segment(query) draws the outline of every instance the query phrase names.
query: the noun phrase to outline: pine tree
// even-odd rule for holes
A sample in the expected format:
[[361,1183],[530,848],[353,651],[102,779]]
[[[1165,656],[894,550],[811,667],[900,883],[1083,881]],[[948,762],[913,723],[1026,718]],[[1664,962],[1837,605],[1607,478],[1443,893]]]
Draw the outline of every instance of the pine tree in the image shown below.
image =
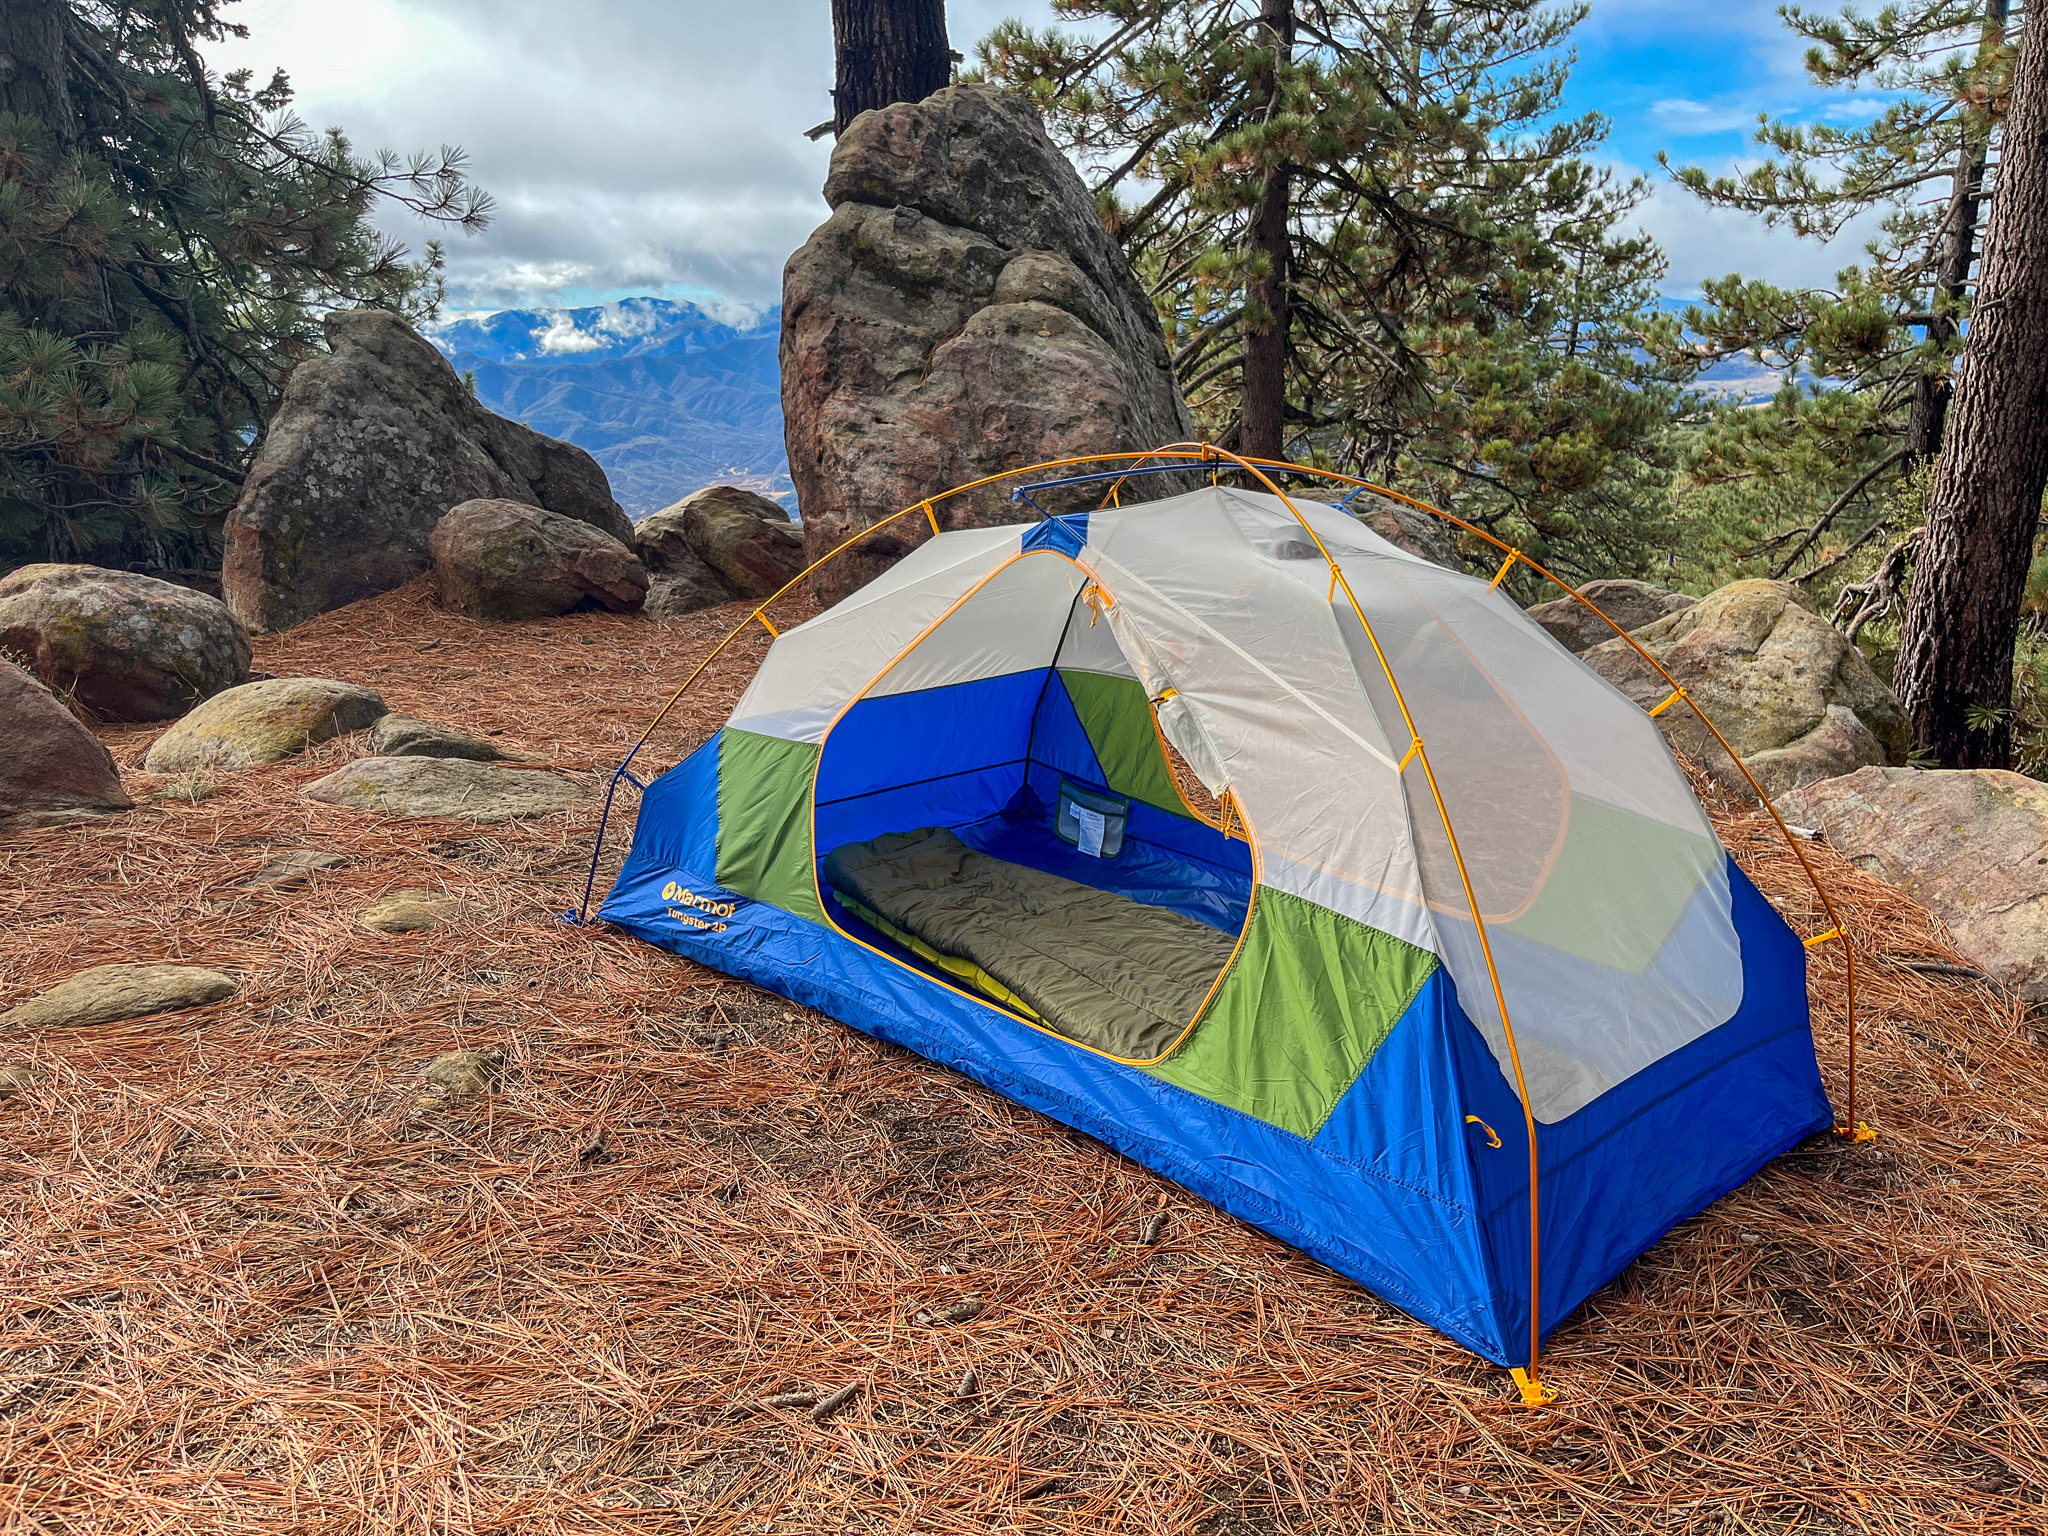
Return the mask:
[[489,200],[465,182],[459,150],[412,158],[359,158],[339,131],[316,134],[290,112],[290,86],[281,72],[259,88],[245,72],[218,78],[204,67],[196,44],[245,32],[219,18],[220,0],[7,0],[0,12],[0,49],[11,62],[0,85],[0,569],[37,557],[183,565],[204,557],[290,369],[319,348],[318,314],[329,307],[379,303],[418,317],[439,300],[438,246],[418,260],[376,232],[367,217],[379,198],[394,198],[426,217],[473,230],[488,218]]
[[1810,43],[1805,66],[1815,84],[1843,90],[1880,90],[1895,98],[1877,116],[1855,128],[1762,120],[1756,140],[1771,158],[1737,177],[1713,177],[1695,166],[1676,171],[1677,180],[1711,205],[1745,211],[1802,237],[1830,240],[1856,218],[1877,213],[1882,220],[1862,263],[1841,271],[1833,289],[1796,290],[1732,275],[1703,284],[1706,303],[1685,312],[1681,351],[1709,362],[1745,353],[1781,371],[1787,381],[1767,406],[1726,410],[1689,459],[1692,478],[1708,483],[1804,476],[1823,488],[1807,519],[1781,530],[1758,530],[1773,575],[1833,573],[1861,551],[1877,559],[1901,509],[1916,499],[1891,493],[1938,450],[1973,280],[1978,219],[1988,172],[1995,166],[2011,51],[2003,40],[2009,0],[1911,0],[1869,15],[1850,9],[1826,16],[1789,6],[1782,14],[1791,29]]
[[2011,765],[2013,660],[2023,600],[2048,480],[2048,13],[2035,6],[2027,20],[2012,74],[2004,142],[1985,239],[1979,303],[1969,328],[1951,421],[1929,491],[1926,528],[1894,677],[1920,746],[1947,767],[2007,767]]
[[[1055,0],[1062,19],[1095,25],[1097,35],[1005,23],[980,46],[982,69],[1034,97],[1055,133],[1094,171],[1105,218],[1153,289],[1196,418],[1215,439],[1405,483],[1582,574],[1640,571],[1664,546],[1665,435],[1695,365],[1664,344],[1670,325],[1651,313],[1663,260],[1652,243],[1616,233],[1644,187],[1611,179],[1585,162],[1606,129],[1597,116],[1562,117],[1566,38],[1584,12],[1525,0],[1261,0]],[[1273,412],[1275,373],[1285,386]]]

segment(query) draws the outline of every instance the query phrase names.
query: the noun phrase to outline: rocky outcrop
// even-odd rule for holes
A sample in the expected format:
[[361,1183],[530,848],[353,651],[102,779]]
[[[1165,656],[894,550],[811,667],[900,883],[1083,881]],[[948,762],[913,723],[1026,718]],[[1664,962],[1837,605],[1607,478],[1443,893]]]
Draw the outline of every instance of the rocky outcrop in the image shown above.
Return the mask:
[[[860,529],[938,490],[1040,460],[1161,446],[1193,435],[1151,303],[1100,220],[1097,203],[1024,100],[986,85],[964,84],[862,116],[839,138],[824,191],[833,213],[785,267],[781,361],[786,438],[808,558],[815,561]],[[816,592],[828,603],[863,584],[930,534],[924,518],[906,518],[814,576]],[[947,500],[940,515],[946,526],[982,525],[1036,516],[997,488]],[[1129,486],[1131,496],[1161,494],[1161,475]]]
[[[1589,581],[1580,588],[1585,598],[1623,630],[1633,632],[1693,605],[1698,599],[1647,582],[1619,579]],[[1585,604],[1569,596],[1531,606],[1526,612],[1565,647],[1575,653],[1618,639],[1613,628]]]
[[143,761],[146,771],[167,774],[203,770],[236,771],[286,759],[312,744],[367,727],[387,712],[380,694],[365,687],[329,679],[301,677],[254,681],[215,696],[169,729],[153,743]]
[[1872,766],[1783,794],[1774,803],[1788,821],[1822,831],[1830,845],[1854,864],[1904,889],[1944,923],[1957,951],[2032,1003],[2048,1002],[2048,784],[2003,770],[1929,770]]
[[204,699],[247,678],[252,656],[247,633],[222,603],[190,588],[144,576],[87,565],[40,564],[22,567],[0,579],[0,645],[27,658],[30,667],[49,687],[67,693],[95,716],[114,720],[147,721],[176,718]]
[[86,819],[132,808],[111,755],[41,683],[15,665],[0,660],[0,770],[0,828],[44,825]]
[[390,757],[360,758],[308,786],[302,793],[316,801],[389,815],[432,816],[489,823],[568,810],[589,798],[580,786],[553,773],[451,759]]
[[[1876,764],[1903,763],[1911,740],[1905,712],[1853,644],[1819,616],[1803,593],[1790,584],[1759,579],[1735,582],[1635,632],[1634,638],[1689,692],[1770,795]],[[1585,651],[1583,660],[1648,709],[1665,700],[1671,689],[1625,640],[1617,638]],[[1666,709],[1658,718],[1673,746],[1733,787],[1744,787],[1731,764],[1685,704]]]
[[585,607],[637,613],[643,607],[649,585],[646,570],[624,542],[587,524],[535,507],[504,499],[480,499],[459,504],[435,525],[429,543],[435,585],[443,605],[478,619],[513,620],[553,616]]
[[238,984],[231,976],[203,967],[162,964],[112,964],[88,968],[48,991],[24,1001],[0,1016],[0,1026],[43,1028],[100,1024],[206,1005],[233,994]]
[[275,630],[411,580],[428,570],[430,533],[452,506],[477,499],[500,498],[531,504],[629,541],[632,529],[595,461],[581,448],[543,436],[482,408],[444,357],[394,315],[377,309],[330,313],[323,322],[331,352],[294,370],[227,526],[223,583],[229,605],[250,629]]

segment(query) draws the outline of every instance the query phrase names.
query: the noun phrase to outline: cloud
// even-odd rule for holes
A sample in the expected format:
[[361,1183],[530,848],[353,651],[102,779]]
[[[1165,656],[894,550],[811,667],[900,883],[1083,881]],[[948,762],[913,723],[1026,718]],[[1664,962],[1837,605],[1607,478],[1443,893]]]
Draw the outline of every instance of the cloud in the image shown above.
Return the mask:
[[[316,128],[341,125],[360,151],[463,145],[475,180],[498,200],[494,225],[480,237],[447,239],[451,298],[464,309],[555,302],[568,290],[658,292],[678,283],[758,306],[778,299],[782,263],[827,213],[820,194],[831,142],[808,142],[802,132],[829,115],[833,55],[829,8],[819,0],[762,0],[717,4],[644,0],[372,0],[241,0],[229,14],[252,34],[209,50],[215,68],[287,69],[298,93],[298,110]],[[1001,16],[1021,11],[1036,23],[1049,17],[1049,0],[953,0],[948,17],[955,47],[964,53]],[[415,248],[438,232],[388,208],[378,216],[388,232]]]
[[1757,112],[1746,104],[1708,104],[1684,98],[1666,98],[1653,102],[1651,113],[1667,131],[1684,136],[1747,129],[1756,122]]
[[[287,69],[313,127],[343,126],[361,152],[464,146],[475,180],[498,200],[493,226],[477,238],[447,237],[452,309],[600,303],[633,293],[720,299],[751,311],[778,300],[783,262],[827,213],[819,192],[831,144],[805,140],[802,131],[829,115],[832,57],[829,9],[821,0],[746,0],[746,4],[631,0],[361,0],[241,0],[229,12],[252,36],[209,49],[216,68]],[[1576,38],[1582,61],[1572,100],[1617,115],[1616,156],[1644,167],[1661,144],[1748,125],[1760,103],[1774,111],[1797,98],[1797,48],[1764,0],[1725,0],[1708,11],[1692,0],[1598,0]],[[1810,266],[1797,244],[1744,220],[1704,227],[1661,191],[1645,221],[1671,235],[1674,272],[1697,273],[1713,250],[1745,253],[1717,264],[1776,273]],[[1051,0],[949,0],[949,33],[962,54],[1005,15],[1047,24]],[[387,232],[413,246],[440,232],[388,207],[378,215]],[[1678,150],[1680,160],[1723,151],[1701,141]],[[1701,91],[1706,83],[1743,82],[1737,90]]]

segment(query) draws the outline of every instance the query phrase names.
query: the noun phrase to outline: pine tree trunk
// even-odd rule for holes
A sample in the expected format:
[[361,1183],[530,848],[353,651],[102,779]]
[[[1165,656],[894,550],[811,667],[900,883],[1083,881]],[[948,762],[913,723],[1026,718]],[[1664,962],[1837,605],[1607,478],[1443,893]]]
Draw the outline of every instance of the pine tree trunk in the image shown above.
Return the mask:
[[[2011,732],[2007,717],[2020,608],[2048,476],[2048,6],[2031,6],[2019,48],[1970,328],[1929,501],[1928,522],[1894,678],[1920,744],[1945,767],[2007,767],[2011,760]],[[1971,708],[1998,712],[1987,730],[1970,729]]]
[[836,52],[833,133],[842,133],[860,113],[900,102],[921,100],[950,83],[951,61],[943,0],[831,0]]
[[65,0],[0,0],[0,110],[40,119],[48,126],[60,152],[72,149],[76,139],[76,124],[69,95],[65,53],[68,12]]
[[[1954,315],[1964,295],[1975,256],[1975,235],[1987,162],[1988,143],[1966,138],[1958,158],[1932,297],[1928,340],[1946,346],[1958,335]],[[1907,430],[1907,447],[1916,459],[1932,458],[1939,450],[1953,382],[1952,372],[1923,374],[1917,381]],[[2004,37],[2010,0],[1988,0],[1980,48],[1987,49]]]
[[[1238,451],[1250,457],[1283,457],[1287,359],[1290,178],[1284,164],[1268,168],[1250,230],[1250,251],[1260,267],[1247,284],[1247,306],[1258,318],[1246,326],[1243,347]],[[1261,0],[1260,45],[1275,49],[1277,60],[1289,57],[1294,37],[1293,0]],[[1264,71],[1254,87],[1254,100],[1262,94],[1269,110],[1277,104],[1278,70]]]

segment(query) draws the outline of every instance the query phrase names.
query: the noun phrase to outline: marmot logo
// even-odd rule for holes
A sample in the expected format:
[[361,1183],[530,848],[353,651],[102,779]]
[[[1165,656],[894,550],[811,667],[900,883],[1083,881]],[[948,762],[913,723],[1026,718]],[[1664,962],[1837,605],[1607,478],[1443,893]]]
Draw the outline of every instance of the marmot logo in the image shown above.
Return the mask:
[[661,897],[668,905],[668,915],[684,926],[714,932],[724,932],[728,926],[725,922],[708,920],[731,917],[737,902],[712,900],[672,881],[662,887]]

